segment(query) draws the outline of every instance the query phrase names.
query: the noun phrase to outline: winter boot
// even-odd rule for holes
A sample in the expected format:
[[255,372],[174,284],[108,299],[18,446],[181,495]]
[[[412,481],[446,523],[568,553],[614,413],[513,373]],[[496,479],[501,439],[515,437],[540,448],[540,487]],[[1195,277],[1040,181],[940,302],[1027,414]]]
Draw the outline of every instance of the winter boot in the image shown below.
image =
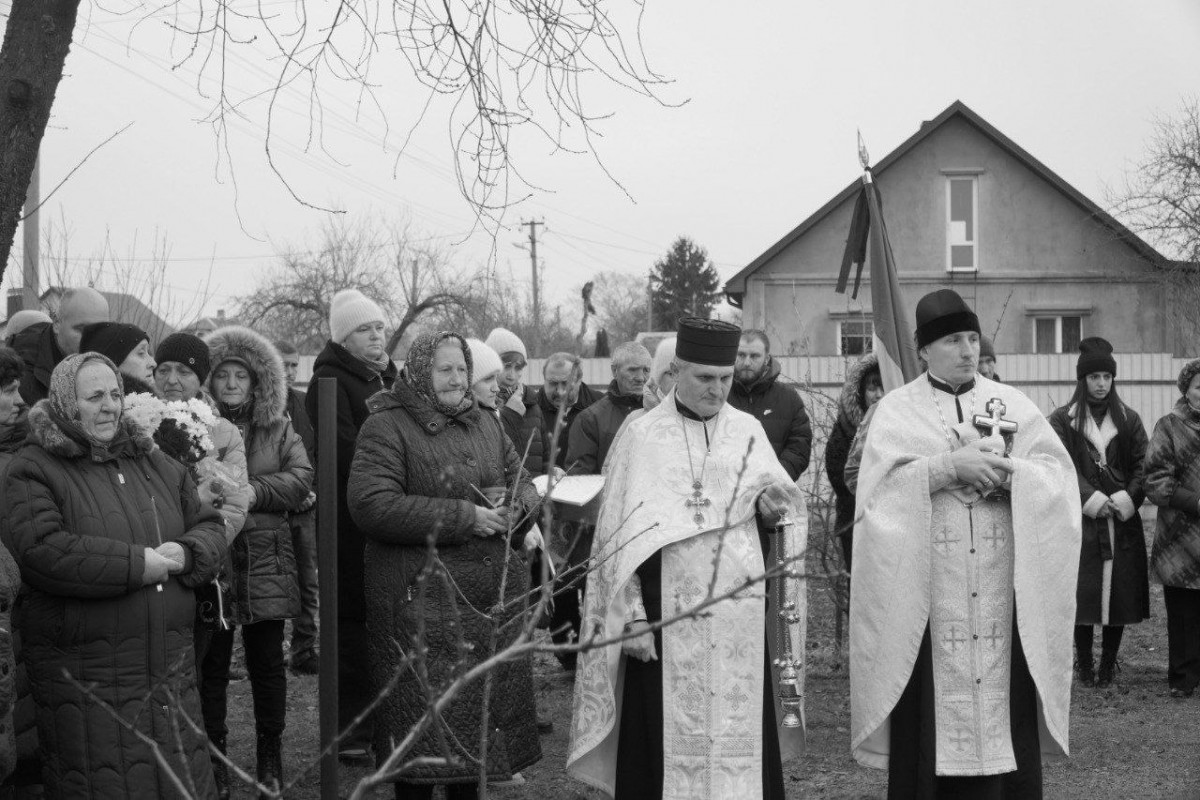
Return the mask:
[[[229,800],[231,794],[228,764],[220,758],[210,755],[213,773],[219,800]],[[227,751],[226,737],[222,736],[211,739],[211,744],[224,755]]]
[[1093,655],[1090,649],[1086,651],[1077,650],[1077,671],[1079,683],[1083,686],[1088,687],[1094,687],[1096,684],[1096,678]]
[[281,736],[277,734],[257,734],[257,779],[259,784],[272,790],[274,794],[259,793],[260,800],[267,800],[277,797],[283,786],[283,772],[281,746]]
[[1102,653],[1096,683],[1097,688],[1106,688],[1112,685],[1116,668],[1116,651],[1104,650]]

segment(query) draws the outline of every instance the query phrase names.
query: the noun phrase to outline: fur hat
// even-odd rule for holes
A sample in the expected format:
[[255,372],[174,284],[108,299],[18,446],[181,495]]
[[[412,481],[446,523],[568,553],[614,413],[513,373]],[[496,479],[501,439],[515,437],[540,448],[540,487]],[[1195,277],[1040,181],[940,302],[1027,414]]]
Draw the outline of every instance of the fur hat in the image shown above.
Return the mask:
[[1177,385],[1181,394],[1186,396],[1190,385],[1195,376],[1200,373],[1200,358],[1196,358],[1186,363],[1179,374]]
[[386,322],[386,317],[379,305],[367,297],[358,289],[345,289],[336,293],[331,301],[329,322],[332,342],[340,344],[361,325],[376,322]]
[[526,347],[519,337],[508,329],[498,327],[492,330],[486,338],[485,343],[501,356],[510,352],[519,352],[523,358],[528,358]]
[[663,375],[670,370],[675,359],[677,338],[672,336],[660,341],[655,350],[653,357],[650,378],[657,384]]
[[119,366],[142,341],[149,341],[149,335],[136,325],[117,322],[97,322],[85,326],[82,330],[79,352],[97,352],[107,357],[115,364]]
[[1108,341],[1100,337],[1089,337],[1082,340],[1078,346],[1080,353],[1077,363],[1077,379],[1083,380],[1087,375],[1100,372],[1109,372],[1115,377],[1117,373],[1116,363],[1113,354],[1113,347]]
[[[214,371],[223,363],[231,361],[245,365],[254,378],[251,391],[253,403],[252,424],[263,428],[286,419],[287,399],[287,389],[282,358],[273,344],[257,332],[243,326],[226,326],[213,331],[206,340],[209,351],[210,362]],[[209,387],[211,391],[211,373]]]
[[32,325],[39,323],[49,323],[53,321],[49,315],[39,310],[24,309],[16,312],[10,317],[4,330],[4,337],[6,341]]
[[499,373],[503,368],[503,364],[499,355],[494,349],[481,340],[474,338],[468,338],[466,342],[470,350],[473,367],[473,382],[476,382],[495,373]]
[[155,352],[155,361],[160,365],[167,362],[174,362],[184,365],[193,371],[203,384],[211,370],[208,345],[196,335],[178,331],[166,337],[159,345]]

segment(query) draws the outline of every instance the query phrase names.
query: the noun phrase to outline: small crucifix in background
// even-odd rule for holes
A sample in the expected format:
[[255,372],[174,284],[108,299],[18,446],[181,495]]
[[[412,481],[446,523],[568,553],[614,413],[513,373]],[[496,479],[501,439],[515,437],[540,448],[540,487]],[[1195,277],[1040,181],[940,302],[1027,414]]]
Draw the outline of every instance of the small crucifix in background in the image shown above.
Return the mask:
[[998,398],[991,398],[984,407],[988,414],[977,414],[972,417],[972,424],[979,430],[989,436],[1001,435],[1005,443],[1005,449],[1003,455],[1007,457],[1011,451],[1013,443],[1013,438],[1018,429],[1018,423],[1004,418],[1003,414],[1007,411],[1005,404]]

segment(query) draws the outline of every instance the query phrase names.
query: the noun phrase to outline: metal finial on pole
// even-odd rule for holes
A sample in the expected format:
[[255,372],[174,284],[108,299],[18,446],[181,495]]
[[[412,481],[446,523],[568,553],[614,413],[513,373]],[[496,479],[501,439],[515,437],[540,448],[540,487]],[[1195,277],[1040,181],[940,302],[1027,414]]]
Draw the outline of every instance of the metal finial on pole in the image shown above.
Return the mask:
[[860,129],[856,129],[857,137],[858,156],[861,166],[864,171],[868,171],[870,164],[870,158],[868,150]]

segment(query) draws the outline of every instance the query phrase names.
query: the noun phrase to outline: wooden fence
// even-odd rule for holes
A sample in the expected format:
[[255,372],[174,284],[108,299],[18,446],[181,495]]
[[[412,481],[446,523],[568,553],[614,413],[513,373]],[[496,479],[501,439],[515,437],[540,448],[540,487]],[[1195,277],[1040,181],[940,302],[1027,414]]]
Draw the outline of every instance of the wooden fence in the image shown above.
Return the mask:
[[[1147,428],[1152,428],[1156,420],[1168,412],[1179,397],[1176,381],[1181,368],[1189,360],[1162,353],[1115,354],[1117,365],[1117,386],[1123,401],[1140,414]],[[997,359],[997,370],[1002,379],[1027,394],[1047,413],[1068,401],[1074,391],[1076,355],[1017,354],[1001,355]],[[834,404],[841,390],[847,367],[853,360],[835,356],[779,356],[782,374],[803,385],[809,406],[820,428],[823,406],[829,407],[827,413],[835,413]],[[609,359],[590,358],[582,361],[584,379],[590,385],[603,388],[612,380]],[[544,359],[534,359],[529,362],[525,376],[530,385],[540,386]],[[303,387],[311,377],[314,356],[301,356],[298,383]]]

